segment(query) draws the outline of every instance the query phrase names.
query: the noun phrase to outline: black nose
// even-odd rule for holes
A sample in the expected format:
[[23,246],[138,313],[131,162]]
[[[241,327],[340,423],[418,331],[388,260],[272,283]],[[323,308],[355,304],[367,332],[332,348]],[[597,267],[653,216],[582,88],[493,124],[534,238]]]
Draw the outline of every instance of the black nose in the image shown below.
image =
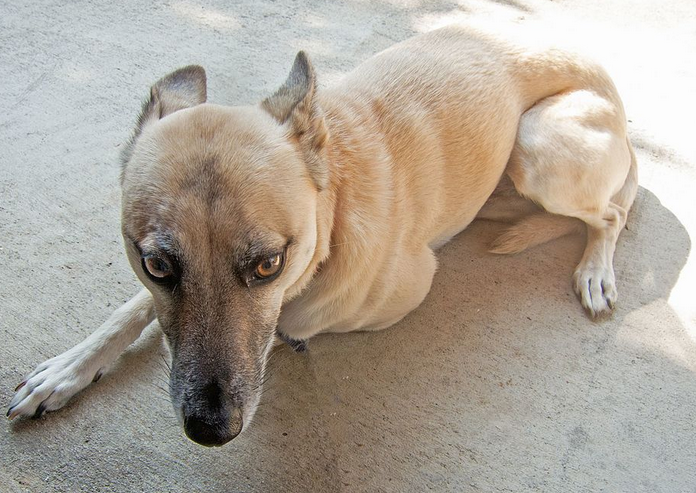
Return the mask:
[[209,446],[221,446],[234,438],[241,432],[243,424],[241,409],[233,405],[224,395],[222,388],[216,379],[213,379],[185,402],[182,410],[184,417],[184,428],[187,435],[190,439],[202,445]]
[[242,416],[240,410],[236,409],[230,413],[229,417],[224,417],[221,413],[211,414],[204,416],[196,415],[184,416],[184,429],[187,436],[195,442],[205,446],[220,446],[225,444],[237,436],[242,431]]

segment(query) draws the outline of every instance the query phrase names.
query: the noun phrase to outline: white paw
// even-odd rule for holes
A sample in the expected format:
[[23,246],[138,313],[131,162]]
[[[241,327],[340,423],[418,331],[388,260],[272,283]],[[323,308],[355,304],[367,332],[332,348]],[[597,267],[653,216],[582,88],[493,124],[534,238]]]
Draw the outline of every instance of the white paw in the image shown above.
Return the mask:
[[40,417],[44,412],[57,410],[66,404],[71,397],[101,377],[102,370],[99,366],[99,361],[89,357],[89,352],[80,346],[76,346],[62,354],[42,363],[17,386],[15,394],[9,405],[7,416],[10,419],[20,416]]
[[605,267],[595,267],[586,266],[582,267],[578,267],[573,276],[573,283],[576,294],[579,296],[582,306],[594,317],[611,312],[615,305],[618,295],[615,284],[615,278],[613,269]]

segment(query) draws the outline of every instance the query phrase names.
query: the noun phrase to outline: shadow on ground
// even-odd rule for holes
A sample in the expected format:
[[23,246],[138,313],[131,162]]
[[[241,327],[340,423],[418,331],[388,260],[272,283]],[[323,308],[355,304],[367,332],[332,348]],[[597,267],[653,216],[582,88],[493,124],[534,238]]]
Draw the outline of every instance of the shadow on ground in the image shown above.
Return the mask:
[[[682,343],[692,347],[686,332],[663,334],[665,348],[649,346],[659,323],[679,324],[666,301],[690,250],[690,239],[677,219],[648,191],[642,188],[618,248],[616,265],[622,302],[612,319],[594,323],[585,317],[570,286],[570,276],[583,250],[578,238],[568,238],[513,257],[497,257],[484,253],[498,226],[477,223],[441,250],[439,274],[425,303],[397,326],[380,333],[323,336],[312,342],[310,354],[277,359],[274,378],[255,427],[263,442],[280,437],[284,450],[292,451],[292,439],[283,436],[284,430],[299,439],[295,448],[308,441],[320,444],[323,460],[304,463],[297,472],[314,468],[319,476],[330,470],[337,484],[370,490],[391,483],[396,491],[414,481],[424,488],[455,490],[477,484],[506,488],[520,480],[531,489],[593,484],[599,470],[611,485],[637,485],[660,491],[670,474],[667,457],[682,450],[674,441],[674,427],[682,428],[687,441],[691,413],[680,401],[684,393],[696,392],[696,379],[677,356]],[[668,374],[680,392],[665,389],[664,376]],[[658,318],[641,316],[647,306],[659,312]],[[297,458],[284,463],[286,474],[291,474]],[[505,472],[491,470],[492,463],[509,465]],[[654,470],[663,470],[663,478],[655,477]],[[646,461],[655,467],[644,470]]]

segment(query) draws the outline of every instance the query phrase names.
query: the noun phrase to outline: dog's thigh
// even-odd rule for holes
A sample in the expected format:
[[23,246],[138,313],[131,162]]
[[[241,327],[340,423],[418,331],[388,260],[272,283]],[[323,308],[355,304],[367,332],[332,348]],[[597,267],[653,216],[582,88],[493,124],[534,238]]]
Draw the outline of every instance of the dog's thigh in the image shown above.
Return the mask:
[[608,101],[588,91],[577,91],[544,99],[523,114],[507,171],[519,193],[544,207],[547,211],[557,214],[583,218],[589,216],[600,217],[615,194],[620,191],[626,180],[631,162],[630,152],[627,144],[624,126],[620,120],[623,116],[621,110]]
[[399,257],[399,270],[393,278],[388,295],[376,310],[370,320],[363,323],[360,330],[380,330],[388,327],[398,322],[422,303],[430,289],[437,266],[437,260],[432,250],[426,247],[417,254]]
[[516,143],[511,157],[508,173],[520,194],[531,199],[551,213],[578,218],[586,223],[588,230],[588,241],[584,255],[574,274],[574,286],[583,305],[593,316],[612,309],[617,297],[614,281],[613,256],[618,235],[625,224],[627,211],[633,200],[637,186],[635,163],[622,120],[623,112],[612,103],[588,91],[578,91],[545,99],[526,112],[522,117]]

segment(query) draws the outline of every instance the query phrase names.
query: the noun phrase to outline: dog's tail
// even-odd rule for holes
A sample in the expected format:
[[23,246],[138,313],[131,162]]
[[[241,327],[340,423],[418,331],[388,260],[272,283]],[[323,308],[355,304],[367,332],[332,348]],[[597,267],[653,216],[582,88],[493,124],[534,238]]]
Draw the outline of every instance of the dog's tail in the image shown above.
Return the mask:
[[578,219],[570,217],[557,215],[544,212],[532,214],[521,219],[510,227],[493,242],[489,251],[495,254],[514,254],[563,236],[574,233],[579,233],[585,230],[585,224]]

